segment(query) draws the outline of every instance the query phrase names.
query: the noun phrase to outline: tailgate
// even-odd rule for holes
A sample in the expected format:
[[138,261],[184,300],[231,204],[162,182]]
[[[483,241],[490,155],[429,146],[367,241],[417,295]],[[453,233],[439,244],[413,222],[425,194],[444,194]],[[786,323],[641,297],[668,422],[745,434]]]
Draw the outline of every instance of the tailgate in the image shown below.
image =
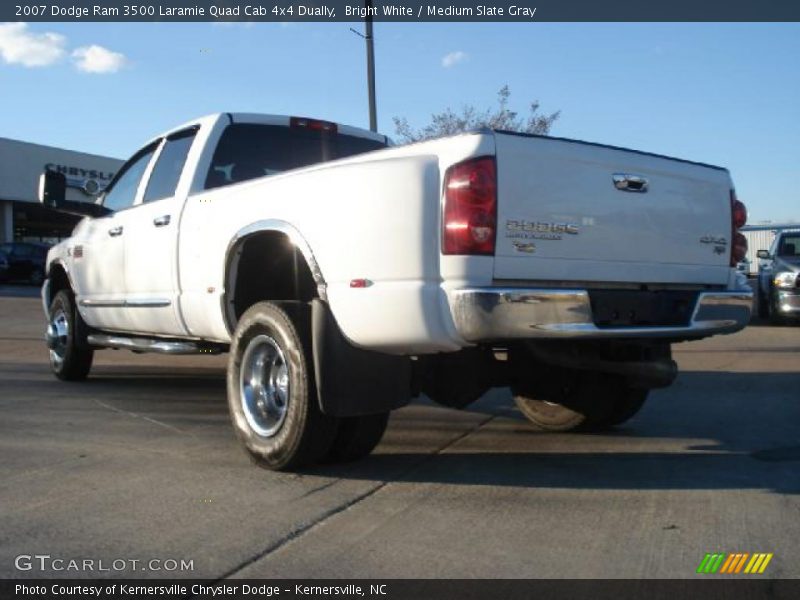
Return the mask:
[[[495,280],[533,280],[589,282],[723,284],[728,281],[731,230],[730,203],[731,178],[724,169],[626,150],[566,140],[496,133],[498,181],[498,227],[494,269]],[[645,181],[647,191],[637,191]]]

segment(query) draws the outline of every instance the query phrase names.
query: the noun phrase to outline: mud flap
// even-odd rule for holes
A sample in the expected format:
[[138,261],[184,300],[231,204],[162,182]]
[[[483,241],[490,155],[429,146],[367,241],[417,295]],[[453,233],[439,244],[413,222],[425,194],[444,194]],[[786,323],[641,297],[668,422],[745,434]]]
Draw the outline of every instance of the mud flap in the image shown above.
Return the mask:
[[343,335],[327,303],[315,298],[312,304],[313,357],[318,398],[321,411],[326,414],[340,417],[376,414],[399,408],[409,403],[411,396],[411,379],[412,367],[410,358],[385,354],[356,348]]

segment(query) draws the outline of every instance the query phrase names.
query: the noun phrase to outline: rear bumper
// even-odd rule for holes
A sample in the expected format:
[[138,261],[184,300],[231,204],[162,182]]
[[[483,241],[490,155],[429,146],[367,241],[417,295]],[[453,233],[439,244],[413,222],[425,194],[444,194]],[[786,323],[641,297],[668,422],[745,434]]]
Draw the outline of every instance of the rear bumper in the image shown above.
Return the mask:
[[589,292],[582,289],[472,288],[452,291],[451,306],[456,329],[463,338],[470,342],[515,339],[554,338],[688,338],[735,332],[745,327],[750,320],[753,294],[749,291],[701,292],[687,326],[645,327],[598,327],[593,321]]

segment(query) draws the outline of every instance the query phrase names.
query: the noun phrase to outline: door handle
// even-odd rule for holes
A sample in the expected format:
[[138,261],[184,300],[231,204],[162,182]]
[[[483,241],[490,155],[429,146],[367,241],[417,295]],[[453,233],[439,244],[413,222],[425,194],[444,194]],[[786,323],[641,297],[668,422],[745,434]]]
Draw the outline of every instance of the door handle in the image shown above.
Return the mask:
[[121,235],[123,232],[123,226],[117,226],[108,230],[108,234],[109,236],[114,237]]
[[648,190],[649,182],[647,178],[639,175],[628,173],[614,173],[612,176],[613,183],[616,189],[623,191],[631,192],[646,193]]
[[154,226],[159,227],[165,226],[169,224],[171,216],[169,215],[162,215],[164,216],[156,217],[153,221]]

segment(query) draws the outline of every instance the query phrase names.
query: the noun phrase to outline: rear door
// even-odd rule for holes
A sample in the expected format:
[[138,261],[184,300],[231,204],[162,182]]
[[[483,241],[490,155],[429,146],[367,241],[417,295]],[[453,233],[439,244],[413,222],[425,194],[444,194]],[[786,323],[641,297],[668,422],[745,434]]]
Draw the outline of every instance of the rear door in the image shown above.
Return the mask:
[[530,280],[586,282],[685,283],[725,284],[728,277],[731,227],[730,214],[730,179],[726,170],[637,152],[560,139],[497,134],[498,188],[498,232],[494,273],[495,280]]
[[198,127],[191,127],[170,135],[161,143],[143,193],[140,204],[130,211],[127,225],[129,234],[125,239],[125,267],[124,274],[130,331],[168,335],[181,335],[185,333],[178,307],[178,260],[177,251],[179,224],[188,182],[179,190],[185,164],[197,132]]

